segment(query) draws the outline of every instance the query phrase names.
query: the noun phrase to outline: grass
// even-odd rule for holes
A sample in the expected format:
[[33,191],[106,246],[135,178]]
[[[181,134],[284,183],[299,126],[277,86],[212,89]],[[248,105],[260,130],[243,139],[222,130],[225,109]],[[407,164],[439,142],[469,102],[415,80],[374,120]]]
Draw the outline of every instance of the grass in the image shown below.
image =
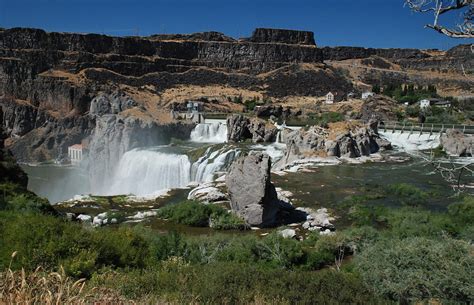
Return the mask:
[[[0,273],[0,304],[85,304],[124,304],[130,302],[111,289],[103,288],[86,288],[86,279],[81,279],[77,280],[66,275],[64,269],[60,268],[59,272],[46,272],[40,266],[33,271],[26,271],[22,269],[14,271],[9,268]],[[16,254],[15,251],[12,256],[12,261]]]

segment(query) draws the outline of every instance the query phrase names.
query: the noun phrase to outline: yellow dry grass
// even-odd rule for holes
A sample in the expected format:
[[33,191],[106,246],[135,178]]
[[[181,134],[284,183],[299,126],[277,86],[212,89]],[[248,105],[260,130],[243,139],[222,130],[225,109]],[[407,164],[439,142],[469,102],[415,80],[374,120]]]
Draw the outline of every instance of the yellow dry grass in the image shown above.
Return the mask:
[[85,79],[84,75],[80,73],[78,74],[70,73],[65,71],[59,70],[51,70],[53,69],[45,71],[39,74],[39,76],[55,78],[58,78],[65,81],[78,85],[84,83]]
[[328,125],[328,134],[329,132],[327,139],[330,140],[335,140],[338,136],[355,130],[364,126],[363,125],[362,123],[358,121],[340,121],[342,122],[338,122],[330,123]]

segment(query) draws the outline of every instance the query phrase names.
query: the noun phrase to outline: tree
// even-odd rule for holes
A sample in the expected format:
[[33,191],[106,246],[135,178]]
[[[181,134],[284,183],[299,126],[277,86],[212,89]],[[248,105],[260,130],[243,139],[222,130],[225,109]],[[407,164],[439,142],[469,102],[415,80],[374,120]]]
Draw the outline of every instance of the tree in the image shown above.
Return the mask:
[[[474,0],[405,0],[405,4],[411,9],[416,12],[425,13],[433,13],[434,17],[433,23],[425,26],[452,38],[474,38],[474,28],[473,24],[474,10]],[[461,12],[463,21],[456,26],[447,27],[440,25],[439,20],[441,16],[454,11]]]

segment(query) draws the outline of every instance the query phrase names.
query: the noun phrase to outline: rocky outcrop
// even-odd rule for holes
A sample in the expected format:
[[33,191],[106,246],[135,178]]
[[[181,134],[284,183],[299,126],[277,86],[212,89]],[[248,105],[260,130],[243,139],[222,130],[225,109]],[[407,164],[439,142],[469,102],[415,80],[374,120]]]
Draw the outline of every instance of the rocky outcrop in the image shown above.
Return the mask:
[[267,142],[271,142],[275,141],[278,130],[275,126],[268,122],[264,120],[256,118],[249,118],[242,115],[232,115],[227,118],[227,127],[228,131],[227,138],[229,142],[239,142],[244,141],[247,139],[251,139],[253,143]]
[[397,112],[400,107],[396,100],[390,98],[386,96],[380,95],[376,95],[369,98],[363,102],[360,112],[360,119],[365,122],[370,122],[368,121],[375,120],[380,122],[384,122],[396,121],[398,120],[397,116]]
[[[25,172],[17,165],[16,161],[10,151],[4,147],[4,142],[6,135],[3,130],[0,124],[0,182],[11,182],[17,184],[26,189],[28,182],[28,178]],[[1,123],[1,112],[0,108],[0,121]]]
[[232,210],[242,217],[250,226],[265,227],[273,226],[281,222],[282,217],[285,213],[293,210],[291,205],[278,199],[278,195],[275,188],[270,179],[271,160],[269,156],[261,153],[252,153],[249,155],[238,159],[232,164],[226,177],[226,183],[231,203]]
[[228,200],[227,195],[223,193],[220,189],[216,187],[214,183],[204,183],[191,190],[188,195],[187,200],[196,200],[205,203],[211,203]]
[[67,154],[67,149],[70,145],[81,143],[82,140],[91,134],[95,124],[95,119],[84,116],[77,116],[69,115],[64,117],[40,108],[22,100],[17,100],[10,98],[0,99],[0,109],[2,109],[3,126],[7,136],[11,139],[9,147],[19,162],[38,162],[50,160],[61,160],[66,158]]
[[170,143],[171,138],[184,139],[188,139],[195,124],[175,123],[161,125],[149,118],[143,113],[143,117],[137,116],[130,116],[107,114],[97,119],[95,128],[92,134],[89,147],[89,173],[91,180],[92,192],[99,192],[105,188],[103,184],[113,173],[115,167],[124,153],[134,148],[154,146]]
[[258,28],[254,30],[251,38],[249,38],[249,41],[259,43],[282,43],[287,44],[310,45],[314,46],[316,45],[313,32],[305,31],[288,30],[282,29]]
[[328,128],[313,126],[306,130],[302,129],[292,132],[286,136],[286,141],[287,147],[284,156],[281,161],[287,163],[300,159],[311,157],[340,157],[355,158],[363,156],[368,156],[379,151],[382,144],[384,149],[390,149],[390,144],[380,138],[377,132],[376,123],[364,126],[363,125],[342,122],[330,124]]
[[445,133],[441,135],[440,139],[440,143],[446,152],[451,155],[463,157],[472,157],[473,155],[474,140],[474,136],[470,135],[464,135],[461,131],[453,129],[448,129]]
[[109,95],[103,93],[94,98],[91,102],[89,114],[101,116],[105,114],[117,114],[121,112],[132,108],[138,106],[138,103],[127,95],[120,91],[116,91]]

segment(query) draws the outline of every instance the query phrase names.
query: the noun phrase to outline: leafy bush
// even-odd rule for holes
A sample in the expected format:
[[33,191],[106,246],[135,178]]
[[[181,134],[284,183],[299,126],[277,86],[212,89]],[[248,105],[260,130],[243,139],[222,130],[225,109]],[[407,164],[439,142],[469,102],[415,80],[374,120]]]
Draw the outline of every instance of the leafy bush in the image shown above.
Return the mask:
[[26,212],[40,212],[55,215],[53,214],[57,214],[53,207],[49,203],[47,199],[41,198],[37,196],[33,193],[28,191],[21,186],[17,184],[9,182],[0,183],[0,210],[6,210]]
[[206,227],[212,225],[212,227],[219,230],[240,229],[245,229],[246,227],[245,222],[240,218],[234,214],[229,213],[227,210],[219,206],[211,204],[207,205],[194,201],[185,201],[174,205],[170,205],[160,209],[158,215],[163,218],[168,219],[174,222],[187,225],[199,227]]
[[429,194],[414,186],[406,183],[401,183],[399,184],[393,184],[387,187],[387,191],[389,194],[396,195],[399,199],[402,204],[411,206],[415,206],[422,205],[426,203],[428,198],[429,198]]
[[474,263],[473,246],[466,242],[449,239],[436,240],[420,237],[412,237],[405,239],[389,239],[378,243],[364,250],[356,259],[357,270],[360,272],[365,283],[381,296],[402,303],[413,303],[437,299],[443,302],[451,302],[468,303],[474,301],[474,289],[472,283],[474,276]]
[[444,213],[437,213],[424,210],[420,208],[407,207],[400,209],[392,210],[387,215],[387,222],[390,230],[384,233],[392,238],[404,238],[414,236],[436,237],[440,237],[446,234],[457,235],[459,230],[458,226],[455,226],[452,219]]
[[92,270],[97,270],[105,266],[143,268],[149,255],[149,243],[131,228],[122,227],[117,230],[105,228],[91,231],[83,229],[79,224],[75,224],[59,218],[37,214],[20,214],[12,212],[0,212],[0,268],[8,266],[11,253],[18,251],[13,267],[17,268],[22,267],[32,270],[39,266],[49,269],[53,269],[61,264],[65,264],[70,275],[79,276],[89,276]]
[[190,265],[182,264],[178,258],[175,268],[167,269],[163,268],[143,271],[117,272],[98,273],[94,275],[91,284],[113,288],[130,298],[136,299],[144,295],[157,296],[170,302],[183,304],[188,303],[217,304],[250,304],[254,303],[265,304],[387,304],[386,300],[379,299],[366,287],[362,284],[360,278],[356,275],[343,272],[336,272],[328,270],[317,272],[291,271],[275,269],[268,269],[260,266],[234,263],[219,263],[204,265]]
[[248,226],[242,218],[238,216],[231,212],[227,212],[225,213],[216,215],[213,219],[211,216],[211,222],[210,226],[215,229],[218,230],[244,230],[248,228]]
[[453,220],[464,225],[469,224],[474,224],[474,197],[470,196],[466,196],[462,202],[452,204],[448,207],[448,211],[449,215],[453,218]]
[[358,226],[377,226],[386,224],[386,219],[387,209],[382,206],[370,206],[359,204],[357,204],[350,209],[348,216],[350,220],[352,220],[353,225]]

